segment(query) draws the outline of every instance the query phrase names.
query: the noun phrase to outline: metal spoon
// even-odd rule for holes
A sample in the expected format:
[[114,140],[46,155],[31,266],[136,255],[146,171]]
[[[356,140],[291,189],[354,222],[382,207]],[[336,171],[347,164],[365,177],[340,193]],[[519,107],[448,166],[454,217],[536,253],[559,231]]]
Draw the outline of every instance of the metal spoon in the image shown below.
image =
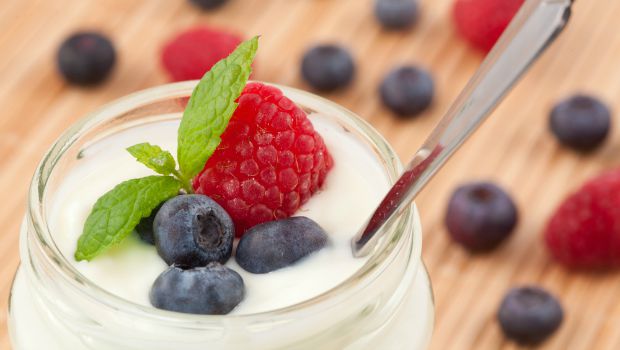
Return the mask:
[[562,31],[570,17],[572,0],[527,0],[475,74],[410,162],[403,173],[356,236],[352,240],[353,256],[362,257],[371,252],[382,235],[412,202],[414,198],[448,159],[486,118],[521,76]]

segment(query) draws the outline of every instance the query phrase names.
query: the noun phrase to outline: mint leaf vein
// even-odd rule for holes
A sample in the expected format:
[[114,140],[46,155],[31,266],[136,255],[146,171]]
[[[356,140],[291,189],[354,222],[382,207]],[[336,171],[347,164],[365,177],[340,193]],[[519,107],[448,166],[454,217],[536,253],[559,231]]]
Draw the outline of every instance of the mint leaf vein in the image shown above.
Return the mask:
[[142,218],[149,216],[153,210],[161,203],[170,198],[177,195],[182,186],[180,182],[171,176],[159,176],[155,175],[142,178],[124,181],[98,199],[85,222],[83,232],[79,239],[75,256],[76,261],[90,260],[109,247],[120,242],[129,235]]
[[220,136],[224,131],[237,105],[236,101],[246,84],[251,72],[251,65],[258,46],[258,37],[253,38],[240,44],[234,52],[224,59],[215,64],[203,77],[194,90],[186,108],[178,132],[178,146],[177,157],[182,175],[186,179],[191,179],[200,172],[221,141]]
[[158,146],[147,143],[140,143],[127,148],[127,151],[139,161],[149,168],[162,175],[169,175],[175,173],[176,163],[171,153],[162,149]]

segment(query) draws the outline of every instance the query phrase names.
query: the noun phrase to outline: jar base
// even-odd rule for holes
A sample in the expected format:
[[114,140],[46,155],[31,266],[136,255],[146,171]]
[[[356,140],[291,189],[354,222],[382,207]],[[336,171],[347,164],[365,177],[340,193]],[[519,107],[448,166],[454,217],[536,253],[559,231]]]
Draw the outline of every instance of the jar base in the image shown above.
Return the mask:
[[29,286],[21,266],[16,272],[13,282],[9,306],[9,317],[8,321],[9,333],[12,349],[17,350],[43,349],[52,350],[79,349],[85,349],[84,343],[74,340],[75,335],[65,332],[60,329],[52,331],[52,327],[46,325],[44,320],[50,319],[45,315],[41,315],[39,308],[34,307],[34,297],[29,288]]
[[[376,330],[377,334],[371,335],[366,339],[362,339],[356,344],[352,344],[344,349],[370,349],[403,350],[403,339],[415,340],[410,349],[425,349],[429,343],[434,321],[434,316],[431,287],[426,270],[422,268],[417,273],[410,289],[397,313],[380,329]],[[77,335],[61,328],[46,324],[45,320],[50,320],[49,315],[41,315],[39,310],[33,305],[35,301],[21,267],[17,271],[13,282],[9,307],[9,314],[8,325],[12,348],[16,350],[36,350],[41,349],[54,350],[77,349],[91,349]]]

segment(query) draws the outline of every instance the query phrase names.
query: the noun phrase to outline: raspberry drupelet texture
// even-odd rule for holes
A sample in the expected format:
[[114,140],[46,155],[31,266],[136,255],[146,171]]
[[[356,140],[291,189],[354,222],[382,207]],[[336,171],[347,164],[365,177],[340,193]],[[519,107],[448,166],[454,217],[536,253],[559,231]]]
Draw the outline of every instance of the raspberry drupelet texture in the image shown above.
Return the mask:
[[316,131],[304,111],[283,95],[279,89],[259,83],[248,83],[238,100],[239,105],[234,113],[218,147],[206,164],[202,172],[194,179],[193,184],[196,193],[208,195],[228,211],[235,224],[237,236],[241,236],[248,228],[261,223],[291,216],[315,193],[320,189],[333,163],[322,138]]

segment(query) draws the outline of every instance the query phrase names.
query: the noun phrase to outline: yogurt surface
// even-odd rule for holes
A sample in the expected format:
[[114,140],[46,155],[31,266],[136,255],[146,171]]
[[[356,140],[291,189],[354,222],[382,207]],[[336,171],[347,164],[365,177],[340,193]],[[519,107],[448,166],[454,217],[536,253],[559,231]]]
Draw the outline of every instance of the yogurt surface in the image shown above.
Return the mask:
[[[335,123],[317,114],[310,114],[310,118],[316,129],[322,136],[334,160],[334,166],[328,175],[321,191],[313,196],[296,214],[310,217],[322,226],[330,236],[330,242],[328,246],[291,266],[266,274],[257,275],[247,272],[236,264],[233,256],[226,264],[242,276],[246,289],[245,299],[233,310],[231,314],[247,314],[273,310],[298,303],[323,293],[343,282],[365,263],[365,259],[353,259],[350,249],[350,240],[389,188],[389,181],[381,166],[366,147]],[[84,222],[97,198],[124,180],[151,175],[152,171],[134,160],[124,149],[134,144],[144,142],[156,144],[176,155],[176,138],[178,121],[164,121],[135,127],[100,140],[83,151],[83,158],[63,181],[49,205],[48,221],[58,247],[83,275],[102,288],[125,299],[144,305],[150,305],[148,296],[152,283],[167,266],[157,253],[155,247],[142,242],[134,233],[126,240],[90,261],[77,262],[73,257]]]

